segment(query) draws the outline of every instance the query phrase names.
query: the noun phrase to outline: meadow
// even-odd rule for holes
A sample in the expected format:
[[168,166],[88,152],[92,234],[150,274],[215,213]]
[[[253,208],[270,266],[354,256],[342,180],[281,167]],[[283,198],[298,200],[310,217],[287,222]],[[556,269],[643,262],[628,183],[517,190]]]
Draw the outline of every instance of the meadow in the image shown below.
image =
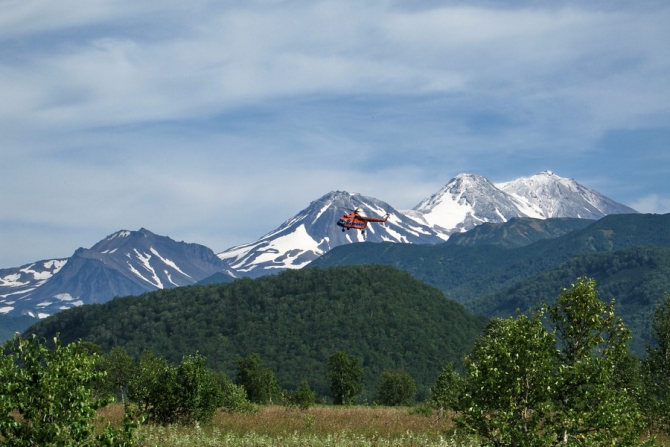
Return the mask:
[[[449,414],[439,418],[436,412],[429,416],[417,414],[412,409],[400,407],[378,407],[358,406],[350,407],[328,406],[317,406],[304,410],[281,406],[261,406],[255,414],[219,412],[210,424],[190,426],[172,426],[144,425],[138,428],[135,433],[139,447],[330,447],[477,447],[481,445],[474,436],[460,434],[456,429]],[[115,425],[120,424],[123,414],[123,405],[115,404],[100,410],[100,416]],[[664,435],[656,436],[656,446],[670,446],[670,438]]]
[[[412,413],[408,408],[315,406],[305,410],[280,406],[262,406],[256,414],[247,414],[219,412],[210,424],[190,426],[169,426],[143,425],[135,432],[141,447],[157,446],[166,447],[217,446],[240,447],[282,446],[293,447],[301,446],[362,447],[404,447],[414,446],[447,447],[472,447],[480,445],[471,437],[461,437],[454,429],[454,425],[449,417],[427,416]],[[104,409],[101,415],[107,420],[115,424],[121,421],[123,409],[121,405],[113,405]]]

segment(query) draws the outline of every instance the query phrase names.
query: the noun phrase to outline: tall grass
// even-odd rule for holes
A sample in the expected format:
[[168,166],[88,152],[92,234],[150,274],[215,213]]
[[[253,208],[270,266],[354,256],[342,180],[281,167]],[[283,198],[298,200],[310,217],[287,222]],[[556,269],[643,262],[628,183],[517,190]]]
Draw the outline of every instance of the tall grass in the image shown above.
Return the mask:
[[[407,408],[340,407],[328,406],[313,407],[305,411],[277,406],[260,407],[257,414],[218,413],[212,423],[200,426],[168,426],[142,425],[135,433],[140,447],[295,447],[477,447],[481,444],[473,437],[459,435],[455,430],[450,417],[441,418],[411,414]],[[99,414],[114,425],[120,424],[123,416],[123,406],[111,405],[102,410]],[[670,439],[665,436],[659,436],[655,445],[670,446]]]
[[252,432],[242,434],[226,433],[217,428],[209,432],[199,427],[193,428],[187,432],[177,431],[170,427],[154,427],[144,428],[141,433],[140,446],[190,446],[263,447],[267,446],[278,447],[398,447],[420,446],[433,447],[474,447],[480,445],[471,441],[463,441],[440,436],[436,438],[425,434],[415,434],[409,433],[397,438],[387,438],[380,435],[371,437],[345,432],[332,434],[328,433],[287,433],[274,436]]
[[[144,425],[136,431],[140,446],[183,447],[210,446],[251,447],[259,446],[368,447],[397,447],[414,446],[447,447],[473,447],[479,445],[471,438],[460,439],[452,433],[453,426],[449,418],[442,418],[413,415],[405,408],[335,407],[314,407],[304,411],[276,406],[262,407],[257,414],[240,414],[218,413],[211,424],[189,427]],[[104,417],[112,423],[120,422],[122,410],[121,406],[111,406],[105,409]]]

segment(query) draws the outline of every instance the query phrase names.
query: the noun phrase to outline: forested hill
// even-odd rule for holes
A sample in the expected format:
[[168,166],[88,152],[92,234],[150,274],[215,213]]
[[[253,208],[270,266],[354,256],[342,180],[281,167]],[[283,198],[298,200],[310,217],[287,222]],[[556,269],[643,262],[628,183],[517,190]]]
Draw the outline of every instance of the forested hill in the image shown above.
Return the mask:
[[446,243],[438,245],[382,244],[355,244],[337,247],[313,262],[310,266],[327,267],[331,266],[376,263],[391,265],[409,272],[414,276],[443,291],[447,297],[463,303],[496,293],[544,271],[554,268],[576,256],[589,253],[608,252],[639,246],[670,247],[670,215],[628,214],[607,216],[585,227],[552,239],[539,240],[531,244],[515,248],[504,248],[504,244],[464,246]]
[[465,246],[488,245],[495,245],[507,248],[512,248],[525,246],[540,240],[556,238],[576,230],[582,229],[594,223],[594,220],[573,218],[551,218],[547,219],[525,218],[514,218],[504,223],[483,223],[466,232],[452,234],[447,241],[446,245],[461,245]]
[[362,358],[365,371],[364,396],[372,396],[380,373],[385,369],[405,369],[416,379],[420,393],[433,384],[442,367],[451,362],[458,365],[486,324],[486,318],[468,313],[460,304],[445,298],[440,291],[417,280],[407,273],[388,266],[371,265],[290,271],[253,280],[241,279],[228,284],[198,285],[154,292],[135,297],[117,298],[107,303],[70,309],[43,320],[26,331],[48,339],[59,332],[65,343],[79,338],[101,345],[106,351],[115,345],[124,346],[132,356],[147,348],[172,362],[179,362],[182,356],[198,351],[207,357],[209,366],[234,375],[235,361],[252,353],[259,353],[265,365],[273,369],[284,388],[294,388],[305,378],[321,396],[327,396],[326,367],[328,357],[339,349]]
[[631,349],[640,356],[645,354],[646,345],[651,344],[651,324],[654,311],[664,301],[666,294],[670,292],[670,247],[635,247],[609,252],[594,253],[577,256],[558,266],[516,284],[512,287],[468,303],[468,308],[492,317],[504,317],[515,314],[517,309],[524,311],[538,307],[543,303],[553,303],[560,290],[574,284],[577,277],[586,276],[596,279],[598,285],[597,289],[602,300],[606,302],[615,301],[615,309],[632,332]]

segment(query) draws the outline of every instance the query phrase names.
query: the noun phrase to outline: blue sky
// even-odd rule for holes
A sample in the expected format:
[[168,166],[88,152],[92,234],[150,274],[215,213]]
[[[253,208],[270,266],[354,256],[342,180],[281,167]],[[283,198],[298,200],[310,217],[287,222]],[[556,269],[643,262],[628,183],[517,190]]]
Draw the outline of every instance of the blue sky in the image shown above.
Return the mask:
[[331,190],[347,190],[382,199],[398,209],[410,209],[461,172],[482,174],[496,183],[551,170],[643,212],[670,213],[670,3],[663,1],[380,1],[329,0],[207,1],[11,0],[2,4],[0,31],[0,269],[44,259],[69,256],[80,246],[88,247],[116,230],[145,228],[174,239],[204,244],[217,252],[261,237]]

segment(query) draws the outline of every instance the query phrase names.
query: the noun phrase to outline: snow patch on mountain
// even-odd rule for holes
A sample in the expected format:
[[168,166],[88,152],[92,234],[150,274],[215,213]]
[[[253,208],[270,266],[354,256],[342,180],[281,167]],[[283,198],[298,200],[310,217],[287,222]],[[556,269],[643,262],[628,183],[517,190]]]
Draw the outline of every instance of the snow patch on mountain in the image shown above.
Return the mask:
[[0,269],[0,305],[6,310],[0,313],[8,313],[11,309],[7,310],[8,298],[15,300],[19,300],[27,296],[45,283],[60,271],[67,262],[67,259],[57,259],[51,260],[41,261],[29,264],[16,268],[4,269]]
[[65,309],[86,304],[106,302],[116,296],[136,295],[155,290],[193,284],[216,273],[227,272],[227,264],[219,259],[213,251],[204,246],[174,241],[168,237],[156,235],[143,228],[138,231],[121,230],[108,236],[89,249],[79,248],[68,260],[51,260],[27,265],[19,268],[0,270],[0,309],[11,315],[27,315],[43,317]]
[[[150,249],[151,253],[152,253],[165,264],[167,265],[181,274],[185,276],[190,278],[190,275],[189,275],[184,272],[178,267],[176,263],[175,263],[169,259],[162,257],[152,246]],[[165,272],[168,273],[167,269]]]
[[[277,229],[267,234],[254,242],[234,247],[218,254],[219,258],[229,263],[231,269],[239,276],[249,276],[256,277],[286,269],[297,269],[302,268],[321,255],[339,245],[363,242],[438,243],[447,239],[432,229],[406,217],[386,203],[376,199],[344,191],[333,191],[312,202],[307,208],[285,222]],[[357,208],[364,216],[379,217],[391,213],[386,223],[370,223],[363,233],[357,230],[344,230],[335,224],[341,216]]]
[[420,223],[427,223],[434,228],[444,229],[448,234],[466,231],[486,222],[497,223],[507,222],[510,218],[525,217],[544,219],[554,217],[573,217],[589,219],[599,219],[609,214],[632,213],[637,212],[571,180],[560,177],[549,170],[536,175],[507,182],[494,184],[483,176],[471,174],[461,174],[454,178],[438,192],[421,202],[405,215]]

